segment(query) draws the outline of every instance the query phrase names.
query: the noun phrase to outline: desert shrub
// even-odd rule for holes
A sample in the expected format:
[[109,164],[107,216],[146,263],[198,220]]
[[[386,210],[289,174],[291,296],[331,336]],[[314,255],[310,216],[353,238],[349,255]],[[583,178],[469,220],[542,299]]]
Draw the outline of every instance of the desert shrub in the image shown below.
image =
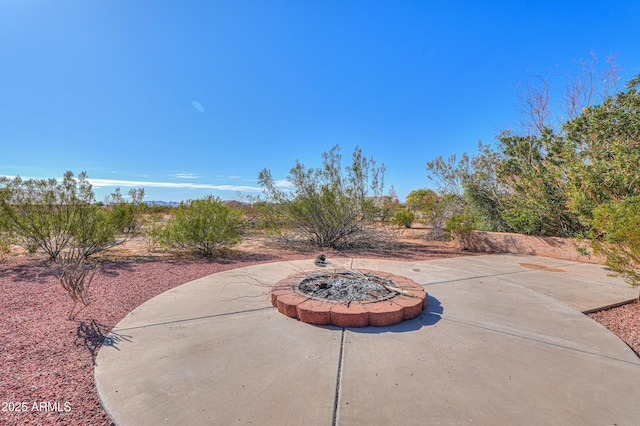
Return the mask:
[[414,213],[414,217],[425,223],[429,221],[428,217],[430,212],[433,210],[438,202],[439,198],[435,191],[428,189],[418,189],[410,192],[405,198],[406,206],[409,209]]
[[213,256],[222,247],[234,244],[240,241],[242,220],[240,211],[224,205],[218,197],[208,196],[202,199],[191,200],[181,203],[167,223],[162,233],[162,241],[172,247],[194,251],[204,256]]
[[637,169],[640,162],[640,87],[640,77],[628,84],[628,89],[608,98],[601,105],[594,105],[584,109],[578,117],[564,124],[566,144],[562,155],[566,160],[566,171],[568,186],[569,207],[576,212],[582,222],[589,225],[596,208],[602,204],[623,200],[623,198],[640,195],[640,174]]
[[503,153],[494,151],[489,145],[478,143],[478,154],[473,156],[471,160],[471,172],[465,180],[464,189],[464,197],[479,229],[486,231],[508,232],[512,230],[504,219],[502,214],[505,208],[505,203],[512,191],[499,176],[499,166],[504,158]]
[[503,208],[503,201],[510,191],[497,179],[497,168],[500,162],[501,156],[491,150],[489,146],[479,143],[477,155],[470,157],[465,153],[459,158],[454,154],[446,160],[441,156],[427,163],[428,177],[434,181],[438,191],[437,195],[429,190],[418,190],[410,194],[413,205],[421,206],[423,213],[423,220],[430,223],[431,227],[440,234],[448,220],[455,215],[467,214],[474,217],[473,225],[485,230],[504,231],[508,227],[500,215]]
[[24,249],[30,254],[35,254],[38,250],[40,246],[37,239],[29,237],[22,236],[17,240],[17,244]]
[[389,196],[384,196],[377,205],[378,209],[378,217],[380,222],[385,222],[385,223],[393,221],[397,212],[403,208],[399,203],[397,199],[390,198]]
[[78,215],[75,208],[88,201],[83,186],[79,192],[71,173],[65,175],[64,181],[59,184],[56,179],[38,179],[22,180],[19,176],[12,180],[4,179],[0,204],[8,229],[16,235],[19,243],[29,252],[34,252],[39,248],[45,251],[51,259],[55,259],[71,240]]
[[640,284],[640,196],[632,196],[619,201],[614,201],[603,204],[594,210],[593,214],[594,218],[593,223],[595,237],[591,242],[596,254],[605,254],[607,265],[613,270],[623,276],[626,281],[635,286]]
[[470,248],[470,242],[473,230],[477,228],[477,225],[472,215],[467,212],[453,214],[447,221],[445,229],[457,243],[461,249],[465,250]]
[[3,218],[0,215],[0,262],[4,262],[10,253],[12,244],[14,244],[15,241],[13,237],[10,232],[6,230],[2,223]]
[[567,177],[566,172],[569,153],[561,154],[567,147],[565,139],[547,128],[540,136],[522,136],[514,135],[504,131],[499,138],[502,152],[501,160],[498,166],[498,176],[510,189],[510,194],[503,201],[502,217],[509,228],[516,232],[533,235],[561,236],[566,237],[575,235],[584,229],[576,214],[568,208]]
[[414,213],[411,210],[405,209],[403,210],[398,210],[395,214],[394,221],[393,219],[394,224],[407,228],[410,228],[415,219]]
[[335,145],[330,151],[323,154],[322,166],[318,168],[307,168],[299,162],[291,169],[288,180],[294,189],[289,192],[283,191],[276,183],[267,169],[263,169],[259,175],[259,181],[269,201],[264,205],[271,209],[272,224],[280,229],[291,230],[302,235],[305,240],[319,247],[344,248],[365,235],[365,225],[374,221],[379,211],[376,201],[382,196],[384,165],[377,167],[374,160],[363,157],[360,149],[356,147],[353,152],[351,165],[342,170],[339,146]]
[[18,242],[30,252],[41,249],[54,261],[69,245],[80,247],[85,257],[122,243],[135,233],[137,226],[137,220],[140,203],[145,191],[132,189],[129,193],[132,201],[126,203],[118,188],[109,198],[106,206],[102,207],[95,203],[95,195],[84,171],[75,179],[72,172],[68,171],[60,183],[55,179],[34,179],[24,180],[19,177],[11,180],[5,178],[0,183],[0,209],[3,214],[7,229],[16,236]]
[[243,226],[245,230],[264,231],[268,232],[272,230],[274,221],[278,221],[272,216],[273,208],[256,196],[246,196],[245,199],[249,201],[240,209],[242,214],[243,222]]
[[443,194],[439,199],[437,203],[433,204],[430,209],[425,212],[425,220],[429,225],[431,229],[430,234],[434,239],[442,239],[449,233],[446,230],[447,221],[454,215],[461,214],[465,209],[463,199],[453,194]]
[[129,193],[132,201],[126,203],[118,188],[103,205],[96,204],[94,194],[85,172],[81,173],[76,180],[72,172],[68,171],[60,183],[55,179],[36,179],[22,180],[19,176],[12,180],[0,178],[0,208],[5,229],[12,235],[30,252],[42,249],[54,262],[55,273],[63,287],[74,303],[69,318],[71,319],[77,314],[76,307],[79,302],[86,306],[90,303],[88,291],[95,269],[87,259],[94,254],[125,242],[137,231],[137,218],[144,191],[132,189]]
[[151,253],[157,250],[157,249],[162,242],[163,234],[165,226],[156,219],[152,217],[145,222],[142,226],[142,233],[144,241],[145,246],[148,252]]
[[116,192],[107,197],[104,207],[98,207],[94,205],[83,206],[82,219],[75,228],[72,242],[74,246],[80,246],[85,257],[86,257],[123,243],[130,238],[140,233],[140,203],[143,193],[133,190],[129,192],[132,202],[125,201],[118,188]]

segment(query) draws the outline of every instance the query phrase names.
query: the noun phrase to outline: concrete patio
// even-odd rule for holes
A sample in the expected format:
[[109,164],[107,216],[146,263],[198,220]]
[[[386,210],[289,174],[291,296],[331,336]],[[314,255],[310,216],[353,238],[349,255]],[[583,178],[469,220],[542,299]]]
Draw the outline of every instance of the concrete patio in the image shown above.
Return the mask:
[[[540,257],[507,255],[488,255],[413,262],[353,259],[353,267],[403,275],[422,285],[428,293],[427,307],[418,318],[389,327],[342,328],[307,324],[280,314],[269,302],[270,286],[291,274],[318,269],[312,259],[256,265],[215,274],[169,290],[135,309],[113,329],[100,351],[95,369],[96,388],[105,409],[117,425],[227,425],[231,424],[288,425],[458,425],[462,424],[575,425],[634,425],[640,423],[640,360],[623,341],[581,312],[638,298],[638,292],[618,278],[611,277],[603,266]],[[349,266],[352,259],[328,259],[336,266]]]

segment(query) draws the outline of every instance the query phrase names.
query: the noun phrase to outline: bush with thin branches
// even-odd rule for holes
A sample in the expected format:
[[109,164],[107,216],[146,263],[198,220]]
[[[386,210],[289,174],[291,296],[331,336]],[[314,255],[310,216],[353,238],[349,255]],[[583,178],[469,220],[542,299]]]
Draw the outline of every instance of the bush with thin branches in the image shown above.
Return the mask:
[[[97,265],[88,260],[83,251],[80,247],[74,246],[55,259],[55,262],[59,268],[56,275],[64,289],[73,301],[73,305],[69,313],[68,319],[73,320],[77,314],[91,303],[90,293],[89,292],[91,283],[97,270]],[[80,309],[76,310],[79,303],[82,305]]]
[[263,169],[259,175],[259,183],[263,187],[268,203],[264,205],[269,207],[275,219],[272,223],[276,225],[285,225],[280,229],[287,229],[302,235],[305,240],[319,247],[342,248],[351,244],[364,235],[365,225],[375,220],[384,185],[385,165],[377,166],[373,158],[367,159],[358,147],[354,149],[351,165],[342,170],[340,149],[337,144],[328,152],[323,153],[322,167],[316,168],[307,168],[297,160],[287,179],[294,189],[287,192],[277,185],[268,169]]
[[73,319],[77,313],[76,308],[79,302],[86,307],[90,302],[89,287],[97,268],[88,261],[90,256],[125,242],[137,232],[139,212],[144,191],[133,189],[128,193],[132,201],[126,201],[118,189],[107,198],[105,205],[96,204],[94,193],[84,171],[77,178],[68,170],[60,183],[55,179],[44,179],[0,178],[0,210],[4,230],[0,234],[15,237],[17,242],[30,252],[43,250],[52,261],[61,284],[74,303],[69,318]]

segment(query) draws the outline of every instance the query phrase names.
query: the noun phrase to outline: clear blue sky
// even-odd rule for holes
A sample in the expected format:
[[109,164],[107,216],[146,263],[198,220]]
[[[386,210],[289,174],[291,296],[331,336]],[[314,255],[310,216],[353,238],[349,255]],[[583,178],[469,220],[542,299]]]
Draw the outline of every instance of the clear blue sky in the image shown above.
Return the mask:
[[518,122],[517,97],[522,82],[535,73],[553,77],[578,70],[573,61],[589,58],[592,50],[601,59],[614,54],[626,80],[640,72],[640,2],[634,1],[363,1],[301,0],[285,1],[41,0],[0,0],[0,176],[61,177],[65,170],[89,172],[99,201],[118,184],[126,192],[131,185],[145,188],[147,200],[181,201],[213,194],[228,200],[257,189],[257,174],[266,166],[276,179],[284,179],[297,158],[307,166],[318,166],[322,152],[339,143],[346,163],[355,145],[387,166],[386,183],[394,186],[402,200],[410,190],[429,186],[425,163],[439,155],[476,151],[478,140],[493,144],[496,133]]

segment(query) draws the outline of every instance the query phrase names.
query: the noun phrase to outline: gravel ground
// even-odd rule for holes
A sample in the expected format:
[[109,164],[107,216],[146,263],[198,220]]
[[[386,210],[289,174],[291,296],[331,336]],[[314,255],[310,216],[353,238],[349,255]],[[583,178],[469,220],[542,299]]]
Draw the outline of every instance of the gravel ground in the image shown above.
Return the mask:
[[[2,318],[0,325],[0,351],[2,362],[0,366],[0,425],[107,425],[112,424],[100,405],[94,386],[93,361],[106,334],[135,307],[158,294],[176,286],[213,273],[258,263],[316,257],[314,253],[261,252],[245,252],[222,259],[213,260],[193,259],[175,259],[120,261],[106,261],[101,264],[91,287],[94,301],[73,320],[67,319],[72,303],[51,271],[50,263],[41,257],[13,256],[0,266],[0,314]],[[640,354],[640,307],[638,303],[589,315],[626,341],[636,352]],[[347,256],[396,258],[402,260],[439,258],[461,255],[450,247],[441,245],[408,244],[390,253],[342,253]]]
[[107,425],[111,423],[101,407],[94,388],[93,360],[105,335],[133,309],[147,300],[173,287],[213,273],[257,263],[250,260],[167,260],[148,262],[111,262],[102,264],[91,286],[92,297],[95,301],[85,309],[72,321],[67,319],[72,303],[51,271],[48,261],[26,258],[12,258],[0,266],[0,288],[2,292],[0,310],[3,320],[0,324],[0,351],[2,355],[0,397],[1,406],[0,425],[19,425],[26,424],[47,425],[51,424],[70,425]]
[[636,302],[621,306],[616,308],[605,310],[590,314],[588,316],[601,324],[618,336],[633,349],[636,354],[640,357],[640,303]]

